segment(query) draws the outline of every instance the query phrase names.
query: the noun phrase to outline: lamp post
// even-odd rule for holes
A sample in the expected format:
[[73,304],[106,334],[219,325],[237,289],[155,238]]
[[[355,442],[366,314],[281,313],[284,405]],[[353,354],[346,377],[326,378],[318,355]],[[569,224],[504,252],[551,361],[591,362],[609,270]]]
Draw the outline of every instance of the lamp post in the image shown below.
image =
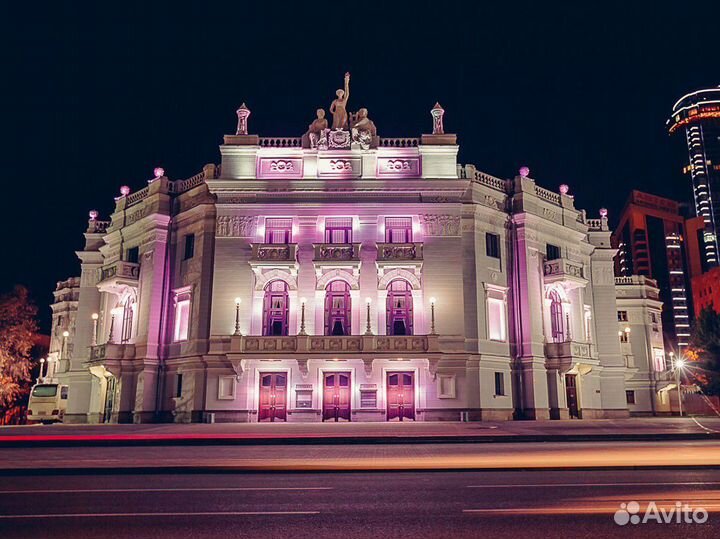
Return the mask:
[[305,299],[304,297],[300,299],[301,305],[301,314],[300,329],[298,335],[304,336],[308,334],[306,332],[305,321],[305,317],[306,297]]
[[367,315],[366,320],[366,328],[365,335],[368,336],[373,335],[371,327],[371,303],[372,301],[370,297],[366,297],[366,311]]
[[430,298],[431,312],[431,325],[430,332],[431,336],[436,334],[435,321],[435,308],[436,300],[435,296]]
[[240,325],[240,307],[242,300],[240,297],[235,297],[235,326],[233,336],[241,336]]
[[44,379],[43,373],[45,361],[46,361],[45,358],[40,358],[40,368],[37,380],[37,383],[41,383],[39,382]]
[[117,310],[117,308],[115,308],[111,310],[111,322],[109,332],[109,337],[107,342],[110,344],[114,344],[114,336],[113,338],[115,321]]
[[[685,366],[685,360],[682,358],[678,358],[674,360],[675,379],[678,393],[679,416],[683,417],[682,400],[681,384],[680,373],[681,369]],[[674,353],[670,356],[674,358]]]
[[69,331],[65,330],[62,334],[63,339],[62,344],[61,355],[61,359],[67,359],[67,339],[69,336]]
[[98,319],[99,317],[98,313],[94,313],[90,316],[93,322],[93,327],[91,345],[96,347],[97,343],[97,331]]

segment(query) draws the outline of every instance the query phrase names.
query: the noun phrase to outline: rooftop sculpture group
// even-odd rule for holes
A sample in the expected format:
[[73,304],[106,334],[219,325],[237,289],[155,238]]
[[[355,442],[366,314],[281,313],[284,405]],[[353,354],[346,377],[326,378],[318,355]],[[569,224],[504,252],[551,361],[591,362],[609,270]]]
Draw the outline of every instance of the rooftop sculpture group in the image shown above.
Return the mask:
[[317,117],[309,126],[308,130],[303,137],[303,146],[309,148],[316,148],[320,150],[361,148],[366,150],[377,146],[378,142],[375,124],[369,119],[367,108],[361,108],[358,112],[348,114],[347,107],[350,93],[349,91],[350,73],[345,73],[344,88],[336,90],[336,98],[332,102],[329,109],[332,116],[332,128],[329,128],[324,109],[317,109],[316,113]]

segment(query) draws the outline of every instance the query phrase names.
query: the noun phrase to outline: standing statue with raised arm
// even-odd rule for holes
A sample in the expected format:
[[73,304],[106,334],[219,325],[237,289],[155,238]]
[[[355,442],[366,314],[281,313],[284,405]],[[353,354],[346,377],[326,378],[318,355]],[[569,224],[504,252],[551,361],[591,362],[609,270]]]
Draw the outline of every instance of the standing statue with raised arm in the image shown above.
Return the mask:
[[349,87],[350,73],[346,71],[344,81],[344,90],[339,88],[336,92],[337,98],[330,104],[330,112],[333,116],[333,120],[332,129],[346,129],[348,125],[348,117],[346,108],[349,97]]

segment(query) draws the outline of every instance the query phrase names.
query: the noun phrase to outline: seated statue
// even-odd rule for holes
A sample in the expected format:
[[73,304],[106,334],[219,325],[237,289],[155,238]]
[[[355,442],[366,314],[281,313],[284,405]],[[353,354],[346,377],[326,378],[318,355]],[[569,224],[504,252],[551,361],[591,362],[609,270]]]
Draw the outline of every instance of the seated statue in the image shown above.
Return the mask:
[[317,148],[319,139],[323,138],[325,130],[328,128],[328,122],[326,118],[324,109],[321,108],[316,111],[317,118],[309,125],[308,131],[303,136],[303,147]]
[[369,149],[373,141],[373,138],[377,136],[377,130],[375,124],[368,117],[368,112],[366,108],[361,108],[357,113],[351,115],[351,129],[353,142],[357,144],[363,149]]

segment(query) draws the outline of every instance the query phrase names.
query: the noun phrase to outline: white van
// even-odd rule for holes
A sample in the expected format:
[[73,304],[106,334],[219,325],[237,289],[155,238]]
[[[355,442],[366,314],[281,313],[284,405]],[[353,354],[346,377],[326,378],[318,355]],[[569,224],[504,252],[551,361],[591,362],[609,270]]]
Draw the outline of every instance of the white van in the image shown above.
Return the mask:
[[68,390],[68,386],[55,383],[38,383],[32,387],[28,405],[27,422],[41,422],[44,424],[55,422],[62,422],[67,406]]

